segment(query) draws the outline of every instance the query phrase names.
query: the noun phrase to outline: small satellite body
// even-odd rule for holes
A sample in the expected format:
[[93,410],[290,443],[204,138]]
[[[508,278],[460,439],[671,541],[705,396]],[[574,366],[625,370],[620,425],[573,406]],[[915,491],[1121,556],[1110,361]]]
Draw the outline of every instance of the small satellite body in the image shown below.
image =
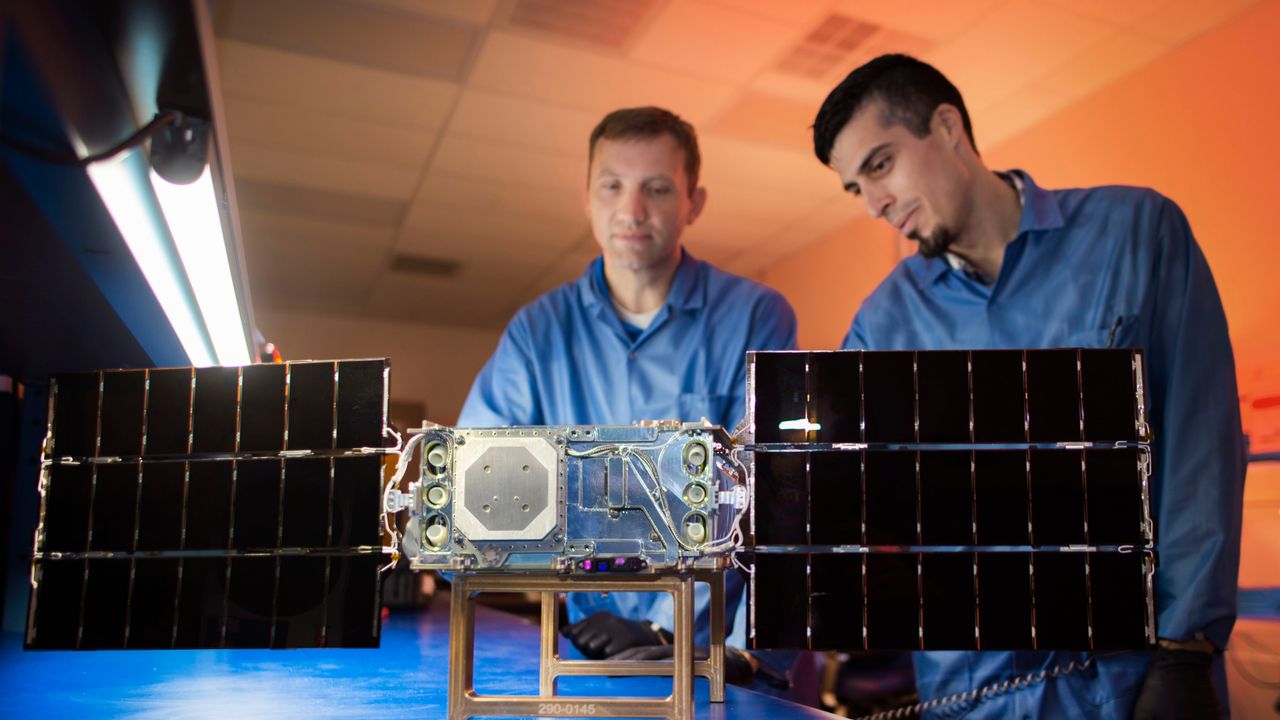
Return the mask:
[[415,432],[413,441],[421,444],[419,478],[405,500],[411,515],[401,548],[413,568],[486,572],[628,573],[724,568],[739,544],[738,524],[747,505],[746,468],[733,456],[731,440],[719,426],[671,421],[632,425],[461,429],[429,426]]

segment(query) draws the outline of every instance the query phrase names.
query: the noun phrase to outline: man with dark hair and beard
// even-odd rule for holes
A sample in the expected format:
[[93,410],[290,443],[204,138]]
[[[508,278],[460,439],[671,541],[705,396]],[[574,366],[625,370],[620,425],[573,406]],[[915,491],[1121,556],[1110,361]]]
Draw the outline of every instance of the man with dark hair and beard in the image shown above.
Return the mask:
[[[1179,206],[1152,190],[1125,186],[1046,191],[1023,171],[992,172],[979,157],[965,104],[958,90],[935,68],[907,56],[886,54],[854,70],[825,100],[814,123],[815,154],[869,210],[918,244],[919,253],[902,261],[860,307],[843,346],[874,350],[1087,347],[1138,347],[1144,350],[1154,443],[1151,497],[1159,540],[1156,585],[1158,645],[1153,652],[1095,654],[1088,668],[950,709],[969,717],[1214,717],[1226,713],[1226,688],[1222,654],[1235,619],[1241,523],[1244,457],[1233,359],[1224,313],[1210,270]],[[917,686],[924,701],[1088,660],[1086,652],[916,652]]]

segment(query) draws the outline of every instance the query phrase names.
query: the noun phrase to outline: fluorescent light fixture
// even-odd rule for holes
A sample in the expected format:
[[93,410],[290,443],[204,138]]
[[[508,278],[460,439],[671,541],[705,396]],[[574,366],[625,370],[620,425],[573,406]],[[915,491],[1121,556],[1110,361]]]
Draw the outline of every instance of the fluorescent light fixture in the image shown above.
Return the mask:
[[192,288],[219,363],[223,365],[246,365],[250,363],[250,355],[231,272],[224,235],[210,168],[206,165],[203,172],[195,182],[185,185],[170,183],[151,169],[150,178]]
[[778,430],[802,430],[807,432],[820,430],[822,426],[818,423],[811,422],[807,418],[779,421]]
[[153,209],[154,204],[141,179],[143,175],[128,164],[143,161],[135,155],[94,163],[88,166],[87,172],[160,305],[190,361],[195,366],[214,365],[215,361],[189,295],[185,290],[178,265],[169,249],[165,229]]

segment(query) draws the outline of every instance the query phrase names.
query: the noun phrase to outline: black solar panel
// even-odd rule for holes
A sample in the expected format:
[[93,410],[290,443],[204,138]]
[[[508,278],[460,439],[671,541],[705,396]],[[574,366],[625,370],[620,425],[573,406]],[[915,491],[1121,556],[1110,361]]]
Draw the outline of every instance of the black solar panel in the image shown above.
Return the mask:
[[389,362],[379,359],[190,369],[128,370],[57,375],[53,378],[49,438],[41,476],[42,505],[32,572],[33,583],[25,646],[36,649],[377,647],[380,621],[378,573],[384,562],[379,511],[382,484]]
[[1155,636],[1152,587],[1155,553],[1147,493],[1150,466],[1140,350],[1034,350],[751,353],[747,418],[755,440],[750,549],[754,560],[750,595],[752,647],[854,649],[1116,649],[1149,647]]

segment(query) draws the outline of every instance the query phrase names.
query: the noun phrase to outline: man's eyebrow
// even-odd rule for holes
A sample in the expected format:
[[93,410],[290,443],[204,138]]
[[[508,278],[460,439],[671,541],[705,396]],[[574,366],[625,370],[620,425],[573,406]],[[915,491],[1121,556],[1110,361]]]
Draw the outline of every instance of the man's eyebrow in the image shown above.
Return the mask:
[[889,142],[885,142],[872,148],[866,155],[863,160],[858,169],[857,174],[860,175],[864,174],[872,163],[872,160],[882,151],[889,147],[893,143]]
[[[867,153],[854,176],[859,177],[865,174],[871,164],[873,159],[882,151],[891,146],[893,142],[887,142],[879,144],[873,148]],[[859,187],[857,180],[850,180],[844,183],[844,188],[846,192],[852,192]]]

